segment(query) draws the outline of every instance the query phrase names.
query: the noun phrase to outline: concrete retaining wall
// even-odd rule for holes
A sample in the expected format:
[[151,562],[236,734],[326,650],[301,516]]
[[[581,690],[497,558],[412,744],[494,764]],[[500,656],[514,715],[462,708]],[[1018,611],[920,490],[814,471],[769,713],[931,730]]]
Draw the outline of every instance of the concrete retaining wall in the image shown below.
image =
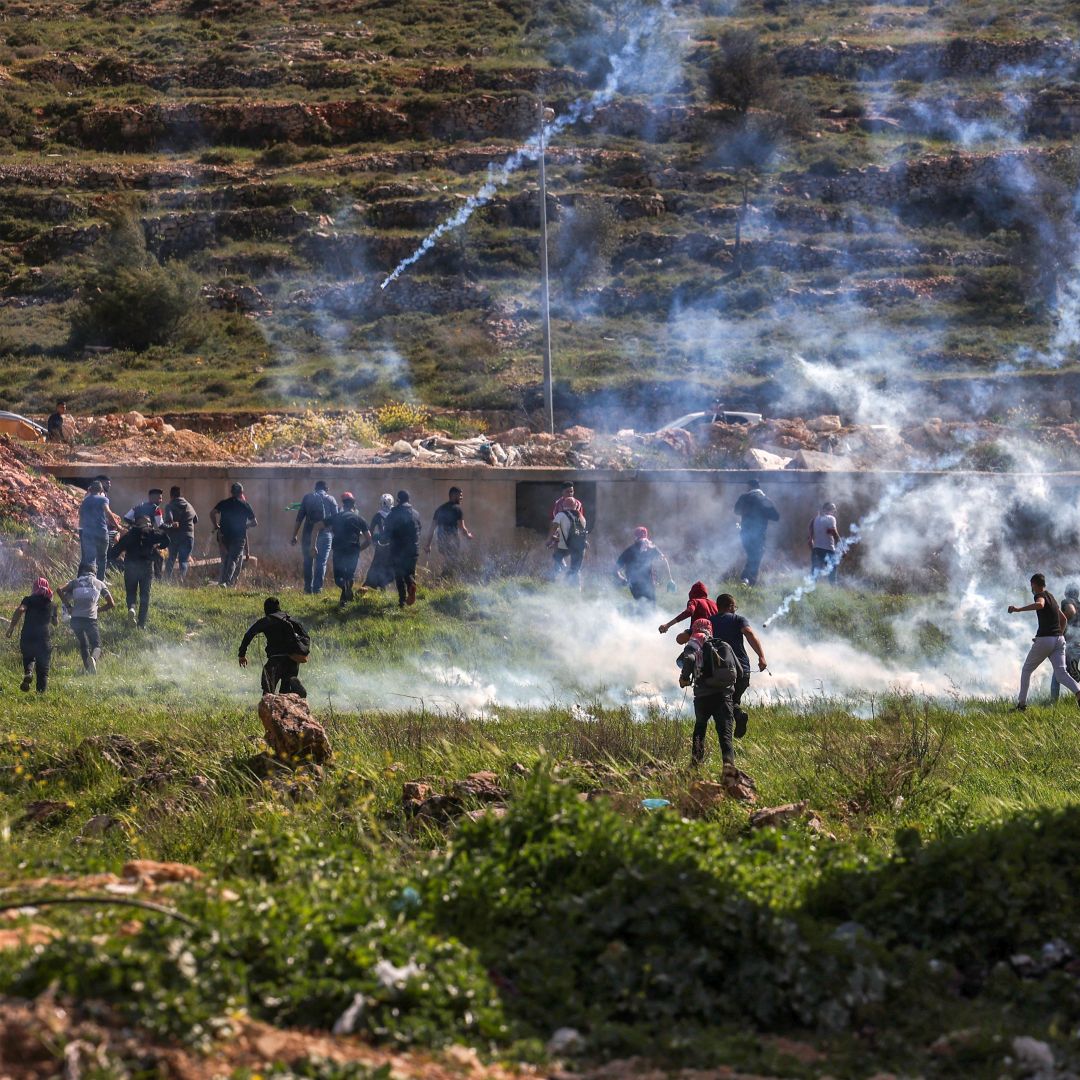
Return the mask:
[[[274,464],[229,466],[196,464],[101,466],[65,463],[47,469],[59,478],[84,484],[103,471],[112,478],[111,504],[120,515],[144,498],[149,487],[180,486],[201,517],[196,542],[197,555],[217,551],[209,542],[209,510],[228,495],[231,482],[240,481],[261,524],[250,535],[252,553],[273,564],[300,558],[290,544],[296,512],[285,510],[323,478],[335,496],[348,489],[356,495],[360,512],[368,518],[378,507],[380,493],[407,488],[426,523],[452,484],[463,488],[466,523],[477,536],[476,553],[523,568],[548,559],[543,544],[547,511],[561,481],[571,479],[578,485],[593,532],[590,557],[594,566],[606,567],[632,538],[633,527],[644,523],[673,564],[693,573],[721,574],[738,564],[741,554],[732,508],[752,472],[715,470],[571,471],[554,469],[414,468]],[[783,471],[757,474],[781,513],[781,521],[769,531],[774,560],[801,562],[806,558],[806,524],[826,497],[838,503],[841,531],[873,505],[882,489],[900,474]]]

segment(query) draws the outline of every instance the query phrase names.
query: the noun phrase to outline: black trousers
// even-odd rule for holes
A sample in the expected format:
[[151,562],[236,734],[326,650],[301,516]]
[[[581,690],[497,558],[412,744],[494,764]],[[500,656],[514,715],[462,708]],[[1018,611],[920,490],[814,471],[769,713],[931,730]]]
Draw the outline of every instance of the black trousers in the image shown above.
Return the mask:
[[732,690],[727,690],[694,697],[695,723],[692,746],[692,760],[696,763],[703,761],[705,752],[705,742],[710,718],[714,721],[718,735],[723,762],[727,764],[734,764],[733,728],[734,722]]
[[147,560],[134,560],[129,557],[125,561],[124,574],[127,608],[134,608],[138,597],[137,625],[141,628],[145,628],[149,609],[151,592],[155,575],[154,562]]
[[630,592],[634,600],[640,600],[644,599],[654,604],[656,603],[655,583],[650,580],[631,580],[629,583]]
[[765,548],[765,536],[752,533],[748,535],[744,530],[740,537],[747,558],[740,578],[751,586],[756,585]]
[[404,606],[406,602],[409,588],[415,589],[415,572],[418,556],[397,556],[394,560],[394,572],[400,606]]
[[[556,548],[553,553],[554,575],[557,578],[565,572],[568,578],[578,581],[585,552],[585,548],[575,549],[562,549]],[[569,568],[567,571],[567,560],[569,560]]]
[[85,670],[91,670],[90,660],[94,660],[95,665],[100,656],[100,634],[97,620],[79,616],[72,616],[70,624],[79,646],[81,656]]
[[749,674],[741,673],[738,678],[732,689],[733,713],[737,717],[741,714],[745,715],[745,711],[741,707],[741,699],[743,695],[748,688],[750,683],[750,678]]
[[31,642],[25,641],[21,643],[24,677],[29,678],[36,674],[36,690],[43,693],[46,689],[51,664],[52,646],[39,642]]
[[332,564],[335,584],[341,589],[341,600],[351,599],[353,594],[353,586],[360,555],[360,546],[350,547],[340,547],[336,544],[332,549]]
[[292,693],[306,699],[307,693],[299,678],[299,664],[287,656],[268,658],[262,670],[261,681],[263,694],[282,693]]

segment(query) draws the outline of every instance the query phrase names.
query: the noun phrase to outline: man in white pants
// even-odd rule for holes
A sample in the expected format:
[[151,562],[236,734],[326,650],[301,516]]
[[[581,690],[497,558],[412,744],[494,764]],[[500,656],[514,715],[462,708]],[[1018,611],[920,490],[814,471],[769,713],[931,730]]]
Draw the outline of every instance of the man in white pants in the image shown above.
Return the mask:
[[1080,686],[1066,670],[1066,644],[1064,632],[1067,621],[1054,597],[1047,589],[1044,574],[1034,574],[1030,580],[1034,602],[1022,607],[1008,606],[1009,614],[1036,610],[1038,622],[1037,632],[1022,668],[1019,697],[1015,710],[1025,711],[1031,675],[1048,658],[1051,662],[1057,682],[1076,696],[1077,704],[1080,705]]

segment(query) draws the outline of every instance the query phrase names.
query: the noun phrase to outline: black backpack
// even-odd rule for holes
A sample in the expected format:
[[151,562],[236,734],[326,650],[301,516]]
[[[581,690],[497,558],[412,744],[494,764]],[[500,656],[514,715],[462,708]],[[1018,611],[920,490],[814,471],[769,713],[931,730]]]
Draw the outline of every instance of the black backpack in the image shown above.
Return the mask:
[[567,509],[563,511],[570,522],[566,535],[567,548],[573,551],[584,550],[588,543],[588,537],[585,519],[580,513],[574,510]]
[[285,624],[291,634],[291,638],[287,643],[287,654],[295,661],[299,663],[307,662],[310,651],[310,638],[306,630],[299,621],[282,612],[277,612],[274,616]]
[[313,523],[318,523],[328,519],[335,512],[333,503],[330,496],[324,492],[320,491],[313,493],[315,497],[313,503],[308,505],[306,517]]
[[723,690],[734,686],[741,671],[740,665],[730,645],[719,638],[711,637],[702,642],[702,659],[700,672],[696,681],[698,685],[710,689]]

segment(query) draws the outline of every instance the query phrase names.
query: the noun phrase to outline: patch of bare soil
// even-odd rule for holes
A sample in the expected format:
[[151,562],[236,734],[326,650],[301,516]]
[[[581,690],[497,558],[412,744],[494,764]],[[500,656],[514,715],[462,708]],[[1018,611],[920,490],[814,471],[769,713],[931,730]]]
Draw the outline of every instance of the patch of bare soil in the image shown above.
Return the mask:
[[453,1046],[437,1056],[420,1053],[397,1053],[368,1046],[356,1039],[294,1030],[283,1030],[240,1017],[231,1022],[232,1031],[206,1053],[150,1040],[124,1025],[106,1009],[59,1000],[45,994],[34,1001],[0,997],[0,1080],[50,1080],[58,1075],[83,1077],[98,1070],[109,1075],[119,1066],[137,1066],[138,1074],[161,1076],[176,1080],[214,1080],[244,1068],[258,1074],[275,1065],[291,1066],[315,1058],[341,1063],[358,1062],[374,1068],[389,1066],[392,1077],[411,1080],[508,1080],[512,1077],[534,1077],[542,1075],[532,1068],[514,1072],[482,1063],[473,1049]]

